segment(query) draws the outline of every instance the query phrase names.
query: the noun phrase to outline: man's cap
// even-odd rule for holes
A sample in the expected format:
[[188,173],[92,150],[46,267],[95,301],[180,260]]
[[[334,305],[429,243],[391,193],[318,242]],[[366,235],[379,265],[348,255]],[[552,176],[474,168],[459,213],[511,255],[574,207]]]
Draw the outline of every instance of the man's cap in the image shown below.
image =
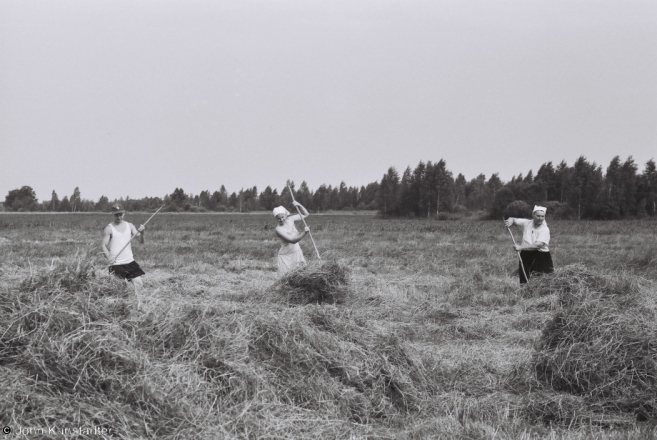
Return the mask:
[[111,206],[111,211],[113,214],[120,213],[125,213],[125,210],[118,204],[116,204]]

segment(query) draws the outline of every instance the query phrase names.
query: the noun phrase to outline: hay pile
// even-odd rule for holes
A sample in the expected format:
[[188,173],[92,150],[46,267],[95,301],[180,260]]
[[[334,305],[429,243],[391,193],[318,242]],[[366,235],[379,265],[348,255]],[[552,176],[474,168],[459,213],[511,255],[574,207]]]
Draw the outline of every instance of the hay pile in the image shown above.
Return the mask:
[[254,322],[251,333],[250,351],[267,372],[269,384],[277,390],[276,395],[287,403],[310,410],[328,413],[335,417],[361,423],[369,423],[374,420],[390,421],[407,414],[421,411],[436,387],[424,365],[421,356],[394,334],[384,330],[374,328],[338,308],[321,306],[310,306],[302,309],[289,309],[281,315],[266,315],[258,317]]
[[77,262],[61,263],[30,276],[17,286],[0,290],[0,379],[5,385],[0,401],[2,422],[11,427],[26,426],[45,429],[57,425],[63,427],[93,426],[119,437],[144,437],[174,432],[187,415],[160,392],[162,385],[151,372],[153,368],[144,352],[135,348],[130,321],[135,305],[132,298],[125,299],[125,285],[111,277],[95,277],[91,263]]
[[276,284],[275,290],[285,298],[289,303],[298,305],[311,304],[336,304],[343,303],[349,295],[348,268],[336,262],[326,261],[315,261],[285,274]]
[[89,290],[89,282],[96,280],[96,271],[93,260],[79,260],[73,264],[62,261],[55,263],[44,272],[38,272],[32,273],[21,283],[20,288],[23,291],[35,292],[41,290],[53,291],[54,290],[62,290],[69,293],[80,292],[84,290]]
[[541,285],[536,287],[540,294],[557,293],[561,308],[547,324],[537,344],[532,364],[536,380],[548,390],[573,396],[558,398],[552,395],[550,404],[534,403],[528,409],[537,420],[573,423],[579,412],[581,421],[615,424],[629,424],[636,420],[657,420],[657,292],[649,286],[642,286],[639,279],[629,274],[609,275],[596,274],[579,265],[566,267],[542,278]]

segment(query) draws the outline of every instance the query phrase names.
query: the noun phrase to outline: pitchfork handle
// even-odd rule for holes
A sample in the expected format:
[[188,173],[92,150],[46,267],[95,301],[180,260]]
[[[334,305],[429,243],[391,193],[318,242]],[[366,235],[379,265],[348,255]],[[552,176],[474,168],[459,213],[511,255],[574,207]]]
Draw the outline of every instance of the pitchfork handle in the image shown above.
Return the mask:
[[[308,233],[310,237],[318,258],[321,261],[321,257],[319,253],[311,233],[309,230]],[[298,207],[298,206],[295,205],[297,211],[303,222],[305,227],[308,227],[305,221],[304,217],[301,213]],[[287,185],[293,201],[295,202],[294,196],[289,184]]]
[[[520,251],[517,251],[517,253],[520,263],[522,270],[526,280],[528,281],[528,279],[521,256],[520,255]],[[513,234],[508,226],[507,225],[507,229],[509,232],[513,241],[515,247],[517,245],[514,237]],[[503,216],[503,221],[505,221],[504,217]]]

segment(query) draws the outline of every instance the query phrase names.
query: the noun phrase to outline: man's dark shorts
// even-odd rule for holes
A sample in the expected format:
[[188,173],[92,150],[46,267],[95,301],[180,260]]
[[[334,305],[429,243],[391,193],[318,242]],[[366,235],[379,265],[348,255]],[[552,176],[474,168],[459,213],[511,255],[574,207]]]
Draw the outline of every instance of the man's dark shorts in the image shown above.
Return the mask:
[[121,265],[114,265],[109,267],[109,273],[123,279],[131,280],[134,278],[144,275],[145,273],[140,267],[136,261],[131,261],[133,262],[127,264]]

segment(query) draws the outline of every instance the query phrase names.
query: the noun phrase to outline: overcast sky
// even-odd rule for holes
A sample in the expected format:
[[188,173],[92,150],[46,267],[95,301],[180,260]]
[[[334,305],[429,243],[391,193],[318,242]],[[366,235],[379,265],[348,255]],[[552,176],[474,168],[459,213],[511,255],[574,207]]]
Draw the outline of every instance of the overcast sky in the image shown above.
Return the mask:
[[273,1],[133,0],[0,0],[0,201],[10,190],[30,184],[40,200],[49,199],[53,188],[61,198],[78,186],[84,199],[162,196],[181,186],[187,193],[218,190],[222,184],[231,192],[256,185],[261,192],[268,185],[281,191],[287,179],[306,182],[313,191],[323,184],[358,186],[379,180],[391,165],[402,171],[423,161],[444,159],[455,176],[461,172],[468,179],[497,172],[504,181],[549,161],[573,163],[581,154],[606,168],[613,156],[633,156],[641,171],[646,161],[657,156],[657,2],[653,0],[402,0],[277,0]]

